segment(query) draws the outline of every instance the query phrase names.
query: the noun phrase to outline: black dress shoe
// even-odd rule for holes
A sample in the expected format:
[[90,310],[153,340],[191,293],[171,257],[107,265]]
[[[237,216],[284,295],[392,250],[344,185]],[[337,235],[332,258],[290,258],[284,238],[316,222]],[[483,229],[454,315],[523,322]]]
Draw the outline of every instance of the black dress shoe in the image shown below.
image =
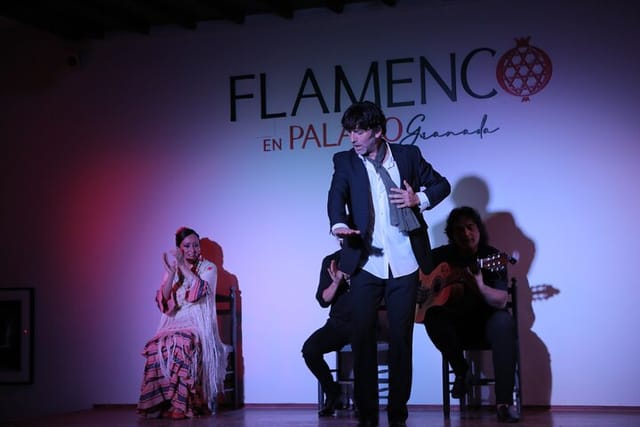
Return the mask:
[[357,426],[360,427],[378,427],[378,420],[372,420],[366,419],[368,420],[361,420],[359,421]]
[[459,399],[463,397],[466,393],[466,375],[456,375],[453,386],[451,390],[451,396],[454,398]]
[[343,406],[340,395],[336,395],[334,396],[328,396],[322,409],[318,413],[318,417],[326,417],[335,415],[335,409],[341,409]]
[[407,425],[405,421],[393,421],[389,423],[389,426],[392,427],[406,427]]
[[497,418],[499,422],[515,423],[519,421],[519,415],[516,411],[514,406],[508,405],[499,405],[497,408]]

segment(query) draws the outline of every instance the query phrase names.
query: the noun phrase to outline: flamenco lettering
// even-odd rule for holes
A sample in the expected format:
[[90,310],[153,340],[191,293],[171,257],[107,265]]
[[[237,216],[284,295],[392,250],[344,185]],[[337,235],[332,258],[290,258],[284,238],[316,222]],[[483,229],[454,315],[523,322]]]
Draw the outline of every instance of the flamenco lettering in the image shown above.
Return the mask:
[[[285,87],[274,87],[272,81],[266,73],[233,75],[229,77],[229,100],[230,122],[236,122],[241,116],[245,119],[250,112],[259,111],[255,102],[259,103],[260,120],[283,118],[289,116],[294,117],[303,109],[319,108],[323,114],[338,113],[345,107],[358,100],[369,99],[387,109],[412,106],[418,102],[423,106],[439,90],[452,102],[458,102],[458,83],[467,95],[476,99],[488,99],[498,94],[494,87],[472,87],[470,80],[470,70],[484,74],[496,67],[491,61],[487,62],[487,57],[494,58],[497,51],[485,47],[475,49],[464,55],[458,68],[458,58],[456,53],[450,53],[447,73],[440,72],[425,56],[388,59],[382,62],[374,61],[370,63],[366,75],[348,76],[342,65],[334,65],[332,86],[325,85],[317,76],[327,72],[318,73],[311,68],[307,68],[302,75],[290,108],[272,107],[277,103],[287,102],[285,94],[294,92],[296,87],[286,87],[293,80],[289,78],[279,79],[287,82]],[[402,97],[406,93],[419,94],[419,100]],[[360,85],[359,97],[354,88],[356,80]],[[333,107],[329,108],[328,101],[332,95]],[[383,97],[381,81],[386,89]]]

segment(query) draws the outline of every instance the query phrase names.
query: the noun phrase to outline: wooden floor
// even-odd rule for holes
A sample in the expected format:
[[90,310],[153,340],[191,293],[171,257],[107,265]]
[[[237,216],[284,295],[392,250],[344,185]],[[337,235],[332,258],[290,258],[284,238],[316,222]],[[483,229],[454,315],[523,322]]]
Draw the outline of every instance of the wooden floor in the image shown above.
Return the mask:
[[[66,414],[1,423],[5,427],[158,427],[167,426],[190,427],[208,427],[212,426],[225,427],[320,427],[357,426],[357,421],[350,412],[340,411],[335,417],[325,418],[318,418],[315,406],[309,405],[249,405],[244,408],[236,410],[222,410],[215,415],[187,420],[177,421],[158,419],[141,419],[132,407],[123,406],[115,407],[102,407]],[[518,425],[529,427],[635,427],[640,426],[640,408],[617,408],[567,408],[547,410],[525,408],[523,417]],[[407,423],[407,427],[467,427],[476,426],[489,427],[506,426],[497,422],[493,411],[486,409],[469,411],[465,416],[456,410],[452,411],[449,421],[444,419],[440,408],[410,407],[410,414]],[[381,427],[387,426],[385,414],[380,413]]]

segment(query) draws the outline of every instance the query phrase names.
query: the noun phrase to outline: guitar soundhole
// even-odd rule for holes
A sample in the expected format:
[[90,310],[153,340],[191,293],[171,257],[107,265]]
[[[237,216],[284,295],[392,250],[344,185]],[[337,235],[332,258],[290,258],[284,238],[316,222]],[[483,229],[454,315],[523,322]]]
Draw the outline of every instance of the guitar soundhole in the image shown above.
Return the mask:
[[438,276],[433,280],[433,291],[437,293],[438,292],[442,289],[443,285],[443,282],[442,277]]

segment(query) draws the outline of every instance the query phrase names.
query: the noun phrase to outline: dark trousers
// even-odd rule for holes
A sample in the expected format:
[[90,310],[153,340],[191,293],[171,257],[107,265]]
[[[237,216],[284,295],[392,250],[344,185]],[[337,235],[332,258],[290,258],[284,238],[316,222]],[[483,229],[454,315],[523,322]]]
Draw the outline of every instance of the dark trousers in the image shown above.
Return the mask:
[[389,331],[389,394],[387,410],[389,421],[405,421],[408,415],[407,404],[410,396],[412,376],[412,348],[414,317],[418,279],[418,272],[405,276],[385,280],[376,277],[362,270],[351,276],[351,290],[354,303],[352,315],[354,326],[354,334],[352,343],[354,362],[354,396],[361,420],[377,420],[379,408],[378,392],[377,337],[376,323],[378,316],[378,309],[383,297],[385,301]]
[[351,326],[346,322],[339,320],[329,318],[324,326],[315,331],[304,343],[302,349],[302,355],[307,366],[320,383],[323,391],[327,397],[332,396],[337,396],[341,391],[339,386],[334,380],[329,367],[324,358],[324,354],[339,350],[347,344],[351,342]]
[[449,362],[456,376],[463,375],[467,372],[468,368],[463,351],[464,347],[489,347],[492,352],[492,359],[496,382],[495,388],[496,398],[496,403],[512,404],[512,394],[514,385],[516,357],[515,326],[512,316],[506,311],[498,310],[493,312],[473,315],[469,313],[464,314],[459,311],[446,306],[436,306],[428,309],[425,318],[425,328],[431,340]]

